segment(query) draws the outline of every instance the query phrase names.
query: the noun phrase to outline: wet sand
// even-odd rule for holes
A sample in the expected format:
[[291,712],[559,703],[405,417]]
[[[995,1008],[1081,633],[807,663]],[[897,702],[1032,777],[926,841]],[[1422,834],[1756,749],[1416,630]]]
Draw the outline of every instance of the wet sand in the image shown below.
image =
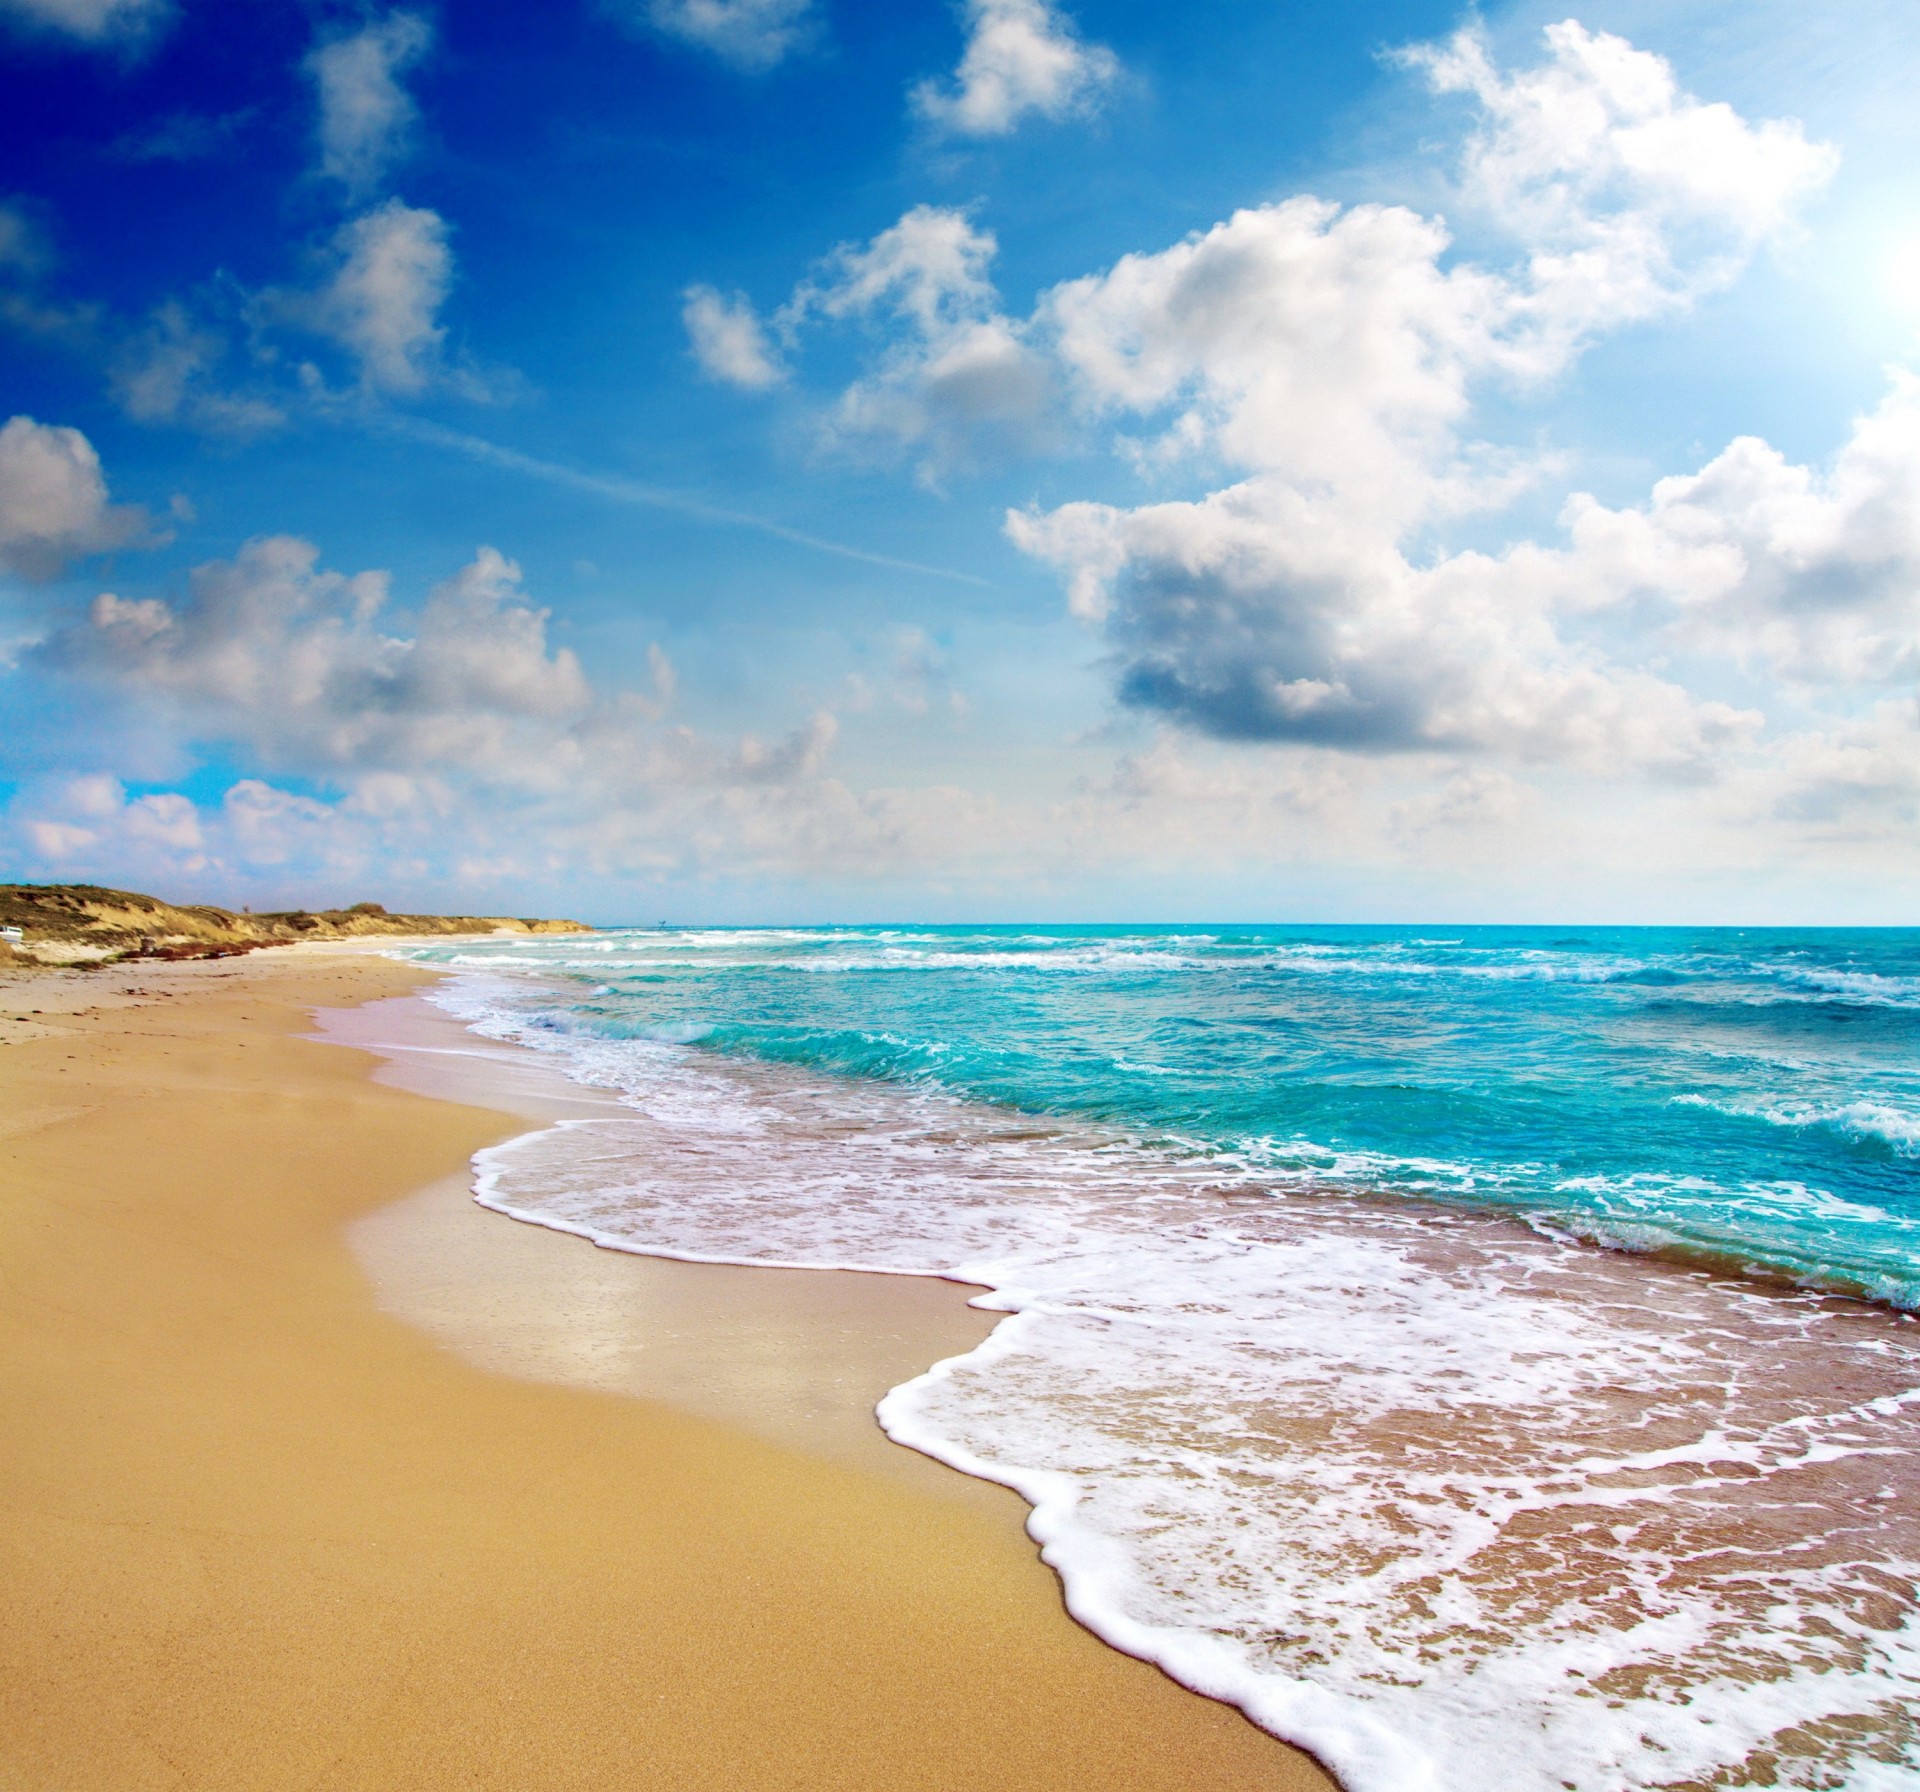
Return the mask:
[[466,1203],[457,1178],[471,1151],[519,1131],[555,1091],[488,1089],[488,1108],[413,1093],[408,1071],[309,1037],[315,1011],[405,994],[425,973],[362,953],[297,949],[205,966],[0,981],[0,1358],[0,1786],[27,1788],[793,1788],[1295,1788],[1331,1784],[1303,1757],[1080,1631],[1020,1528],[1018,1503],[887,1445],[858,1415],[928,1347],[962,1349],[987,1323],[954,1287],[857,1276],[800,1277],[661,1264],[519,1225]]

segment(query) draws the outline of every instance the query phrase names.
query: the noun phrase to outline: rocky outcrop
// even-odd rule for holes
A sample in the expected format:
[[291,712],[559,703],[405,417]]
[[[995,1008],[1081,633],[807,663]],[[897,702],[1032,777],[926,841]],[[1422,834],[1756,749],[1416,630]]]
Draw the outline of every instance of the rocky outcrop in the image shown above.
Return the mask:
[[147,895],[88,885],[0,885],[0,963],[80,966],[136,959],[174,959],[229,955],[297,941],[376,936],[509,933],[556,934],[592,932],[591,927],[575,921],[532,918],[390,914],[379,904],[366,902],[348,909],[237,914],[215,906],[173,905]]

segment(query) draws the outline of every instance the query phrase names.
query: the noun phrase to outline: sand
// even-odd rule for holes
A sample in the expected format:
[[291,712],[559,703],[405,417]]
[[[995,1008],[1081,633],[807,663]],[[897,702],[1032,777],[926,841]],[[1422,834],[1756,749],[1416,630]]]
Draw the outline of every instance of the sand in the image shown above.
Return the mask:
[[[663,1282],[654,1266],[483,1213],[448,1184],[474,1149],[525,1128],[526,1119],[377,1082],[371,1056],[307,1038],[313,1010],[404,994],[425,974],[368,955],[293,948],[209,966],[0,981],[0,1345],[0,1787],[50,1792],[163,1788],[848,1788],[1287,1788],[1330,1785],[1308,1760],[1075,1627],[1005,1494],[958,1484],[842,1421],[883,1389],[856,1386],[933,1340],[975,1336],[981,1321],[943,1286],[828,1276],[765,1324],[744,1289],[777,1272],[705,1270]],[[558,1328],[538,1317],[572,1251],[597,1287]],[[765,1361],[799,1366],[777,1398],[724,1347],[758,1328]],[[419,1264],[464,1227],[475,1243],[463,1274]],[[393,1214],[438,1202],[426,1234]],[[654,1293],[598,1280],[623,1264]]]

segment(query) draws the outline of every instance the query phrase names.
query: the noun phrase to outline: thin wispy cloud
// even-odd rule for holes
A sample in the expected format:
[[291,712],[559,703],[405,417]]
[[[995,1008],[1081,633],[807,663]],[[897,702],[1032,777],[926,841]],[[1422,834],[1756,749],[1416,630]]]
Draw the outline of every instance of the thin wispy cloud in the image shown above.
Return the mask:
[[763,75],[809,41],[816,28],[814,0],[605,0],[614,16],[631,26],[637,26],[708,53],[742,73]]
[[717,525],[746,529],[819,552],[883,568],[986,588],[992,582],[973,573],[883,554],[800,530],[767,518],[687,494],[614,475],[589,472],[547,460],[415,418],[394,415],[381,425],[394,433],[455,452],[477,461],[619,503],[669,511]]
[[27,33],[43,34],[90,47],[117,51],[138,50],[173,20],[173,0],[0,0],[0,19]]

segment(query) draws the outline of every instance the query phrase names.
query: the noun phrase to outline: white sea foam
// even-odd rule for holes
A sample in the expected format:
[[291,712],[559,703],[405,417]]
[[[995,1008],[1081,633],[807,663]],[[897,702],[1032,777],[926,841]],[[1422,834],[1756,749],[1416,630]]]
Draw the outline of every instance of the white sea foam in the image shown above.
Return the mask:
[[1727,1103],[1689,1092],[1675,1097],[1676,1105],[1697,1106],[1732,1117],[1754,1119],[1779,1127],[1791,1129],[1822,1128],[1857,1139],[1877,1141],[1903,1156],[1920,1155],[1920,1115],[1879,1101],[1861,1100],[1830,1102]]
[[1790,980],[1825,996],[1835,995],[1859,1002],[1900,1007],[1920,1006],[1920,978],[1818,968],[1792,970]]
[[440,997],[484,1032],[556,1052],[574,1075],[621,1090],[631,1117],[569,1123],[480,1154],[477,1194],[490,1207],[625,1250],[704,1260],[938,1275],[983,1285],[977,1304],[1009,1314],[985,1345],[889,1393],[878,1416],[896,1439],[1021,1492],[1073,1612],[1099,1634],[1314,1750],[1358,1792],[1503,1788],[1590,1792],[1747,1780],[1881,1792],[1914,1785],[1920,1516],[1903,1505],[1920,1467],[1920,1333],[1894,1314],[1583,1251],[1474,1214],[1341,1197],[1304,1177],[1277,1196],[1271,1167],[1148,1152],[1113,1136],[965,1105],[922,1089],[843,1083],[715,1060],[660,1041],[608,1041],[529,1028],[499,987],[465,979]]

